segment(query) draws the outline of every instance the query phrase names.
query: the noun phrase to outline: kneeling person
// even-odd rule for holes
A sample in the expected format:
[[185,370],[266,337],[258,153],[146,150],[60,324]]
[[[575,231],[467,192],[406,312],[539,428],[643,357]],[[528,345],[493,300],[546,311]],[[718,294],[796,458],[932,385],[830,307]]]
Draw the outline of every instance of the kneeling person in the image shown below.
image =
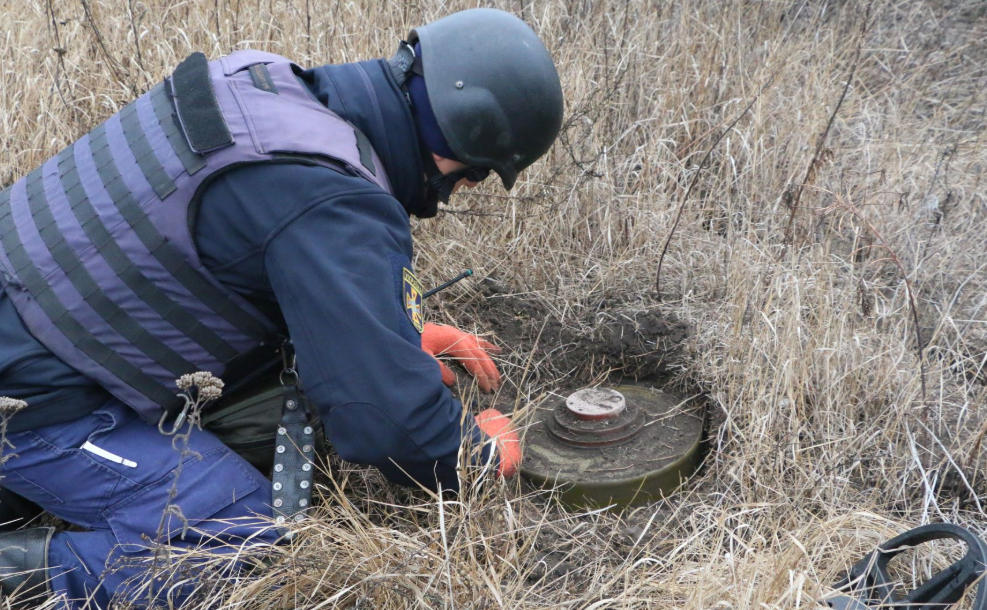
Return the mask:
[[[169,78],[0,194],[0,394],[30,405],[10,418],[6,437],[16,448],[3,465],[3,486],[88,531],[60,532],[39,528],[0,534],[0,586],[6,594],[35,586],[64,596],[77,606],[89,598],[102,607],[135,576],[151,542],[162,536],[174,546],[234,547],[242,541],[273,543],[278,538],[262,519],[304,508],[284,505],[264,476],[208,432],[193,430],[174,497],[170,493],[179,459],[157,424],[182,410],[173,381],[200,370],[236,384],[250,355],[290,338],[297,352],[302,388],[316,408],[330,442],[344,460],[375,466],[394,482],[458,489],[457,456],[464,437],[481,446],[504,475],[516,467],[516,447],[492,449],[484,428],[499,439],[506,419],[489,412],[463,426],[463,408],[443,384],[444,375],[432,353],[484,359],[485,346],[451,328],[423,324],[412,283],[410,216],[430,218],[457,188],[475,185],[493,171],[511,189],[520,173],[548,150],[561,128],[563,94],[549,53],[527,25],[502,11],[474,8],[414,30],[393,58],[303,70],[280,55],[244,50],[211,62],[199,53],[184,60]],[[500,379],[491,362],[480,362],[481,386],[494,390]],[[184,517],[161,529],[161,512],[170,505]]]

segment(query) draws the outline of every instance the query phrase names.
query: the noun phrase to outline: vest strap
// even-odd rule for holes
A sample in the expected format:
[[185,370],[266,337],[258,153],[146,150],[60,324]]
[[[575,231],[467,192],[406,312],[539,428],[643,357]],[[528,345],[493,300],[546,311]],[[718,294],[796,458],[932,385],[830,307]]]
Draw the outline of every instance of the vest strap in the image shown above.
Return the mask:
[[173,98],[179,121],[193,151],[202,154],[233,144],[234,140],[217,101],[210,77],[208,62],[204,54],[196,51],[177,66],[170,80],[172,89]]
[[137,113],[137,106],[135,101],[125,107],[120,113],[120,119],[125,138],[138,165],[159,199],[163,200],[170,194],[176,190],[176,185],[163,168],[151,147]]
[[170,273],[193,295],[232,325],[249,336],[261,340],[269,334],[267,330],[261,323],[239,307],[218,287],[214,285],[188,263],[176,247],[164,238],[130,192],[122,178],[109,150],[104,123],[89,134],[89,142],[100,179],[119,211],[151,254]]
[[9,203],[11,188],[0,193],[0,240],[20,281],[59,331],[63,333],[69,341],[99,365],[164,409],[173,408],[177,399],[174,395],[98,340],[82,325],[71,316],[67,309],[51,289],[44,277],[31,261],[21,241],[15,225]]
[[180,128],[173,104],[169,97],[164,83],[160,83],[150,91],[152,106],[159,123],[173,149],[187,172],[192,175],[204,168],[206,163],[202,156],[193,152]]
[[373,151],[372,144],[364,133],[359,129],[354,127],[354,131],[361,165],[376,178],[377,173],[375,164],[373,158]]
[[58,163],[62,186],[72,211],[89,240],[116,274],[139,298],[176,329],[222,362],[227,362],[238,356],[239,352],[176,302],[144,275],[123,250],[100,218],[84,190],[75,160],[75,154],[89,154],[87,150],[76,151],[74,145],[60,155]]
[[[41,168],[29,174],[26,183],[29,209],[43,241],[54,260],[89,306],[112,328],[133,345],[176,377],[195,370],[195,366],[152,335],[123,309],[111,300],[79,258],[75,250],[69,245],[54,219],[44,188]],[[69,146],[58,157],[61,175],[66,171],[65,167],[70,164],[74,167],[74,146]],[[73,198],[76,204],[85,199],[84,194]],[[74,194],[82,193],[80,189],[70,191]]]

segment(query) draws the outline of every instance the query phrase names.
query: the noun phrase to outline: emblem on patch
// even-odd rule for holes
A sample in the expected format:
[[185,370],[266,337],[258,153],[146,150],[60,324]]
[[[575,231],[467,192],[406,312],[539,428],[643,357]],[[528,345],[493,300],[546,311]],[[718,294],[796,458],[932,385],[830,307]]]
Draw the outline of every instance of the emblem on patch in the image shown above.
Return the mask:
[[412,272],[408,268],[403,268],[403,291],[405,311],[409,319],[418,332],[422,334],[424,327],[424,315],[422,306],[422,302],[424,291],[422,285]]

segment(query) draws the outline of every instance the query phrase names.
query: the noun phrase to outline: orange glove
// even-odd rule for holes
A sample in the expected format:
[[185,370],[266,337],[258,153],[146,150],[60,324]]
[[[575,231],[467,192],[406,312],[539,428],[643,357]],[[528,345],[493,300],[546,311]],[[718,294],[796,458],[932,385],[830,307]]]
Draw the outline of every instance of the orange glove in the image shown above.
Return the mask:
[[[501,353],[498,347],[483,339],[450,326],[426,323],[422,335],[422,349],[434,357],[441,355],[450,355],[465,367],[467,371],[475,377],[482,391],[489,393],[499,388],[501,381],[501,376],[490,355]],[[439,360],[443,382],[451,387],[456,381],[455,373]]]
[[522,457],[520,441],[509,417],[502,414],[497,410],[491,408],[483,411],[475,417],[477,424],[481,431],[495,440],[499,459],[499,465],[497,475],[503,477],[512,477],[517,473]]

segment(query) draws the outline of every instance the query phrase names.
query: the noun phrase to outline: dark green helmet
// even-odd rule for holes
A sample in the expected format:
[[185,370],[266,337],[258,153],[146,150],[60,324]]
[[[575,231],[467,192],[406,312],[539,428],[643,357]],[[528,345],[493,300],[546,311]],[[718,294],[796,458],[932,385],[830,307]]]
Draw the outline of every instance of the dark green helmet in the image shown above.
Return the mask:
[[408,42],[413,46],[416,41],[420,43],[422,68],[431,105],[443,135],[460,161],[474,167],[491,169],[499,174],[506,188],[511,189],[517,180],[518,174],[547,152],[560,132],[563,118],[563,97],[559,77],[549,52],[533,30],[519,18],[504,11],[486,8],[477,8],[456,13],[411,31]]

